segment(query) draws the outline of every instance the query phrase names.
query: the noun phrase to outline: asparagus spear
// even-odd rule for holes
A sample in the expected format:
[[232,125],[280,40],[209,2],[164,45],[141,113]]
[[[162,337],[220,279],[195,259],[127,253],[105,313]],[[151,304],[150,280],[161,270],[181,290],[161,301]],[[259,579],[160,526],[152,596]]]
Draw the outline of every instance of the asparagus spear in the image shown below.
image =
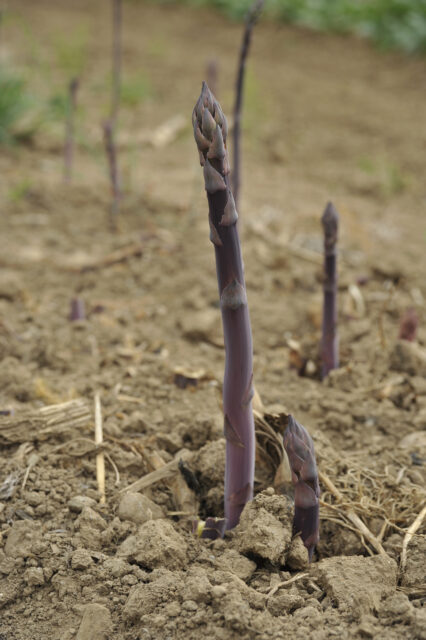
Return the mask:
[[237,76],[234,110],[233,145],[234,143],[234,164],[233,168],[232,181],[235,202],[238,206],[241,179],[240,160],[240,138],[243,89],[246,61],[250,46],[253,29],[260,15],[263,6],[264,0],[255,0],[247,13],[242,43],[240,52]]
[[320,490],[313,441],[305,428],[295,420],[293,416],[289,414],[287,426],[283,436],[283,443],[288,457],[292,475],[292,481],[295,488],[295,511],[293,523],[293,534],[300,534],[309,554],[309,560],[311,560],[315,546],[319,539],[319,502]]
[[69,183],[71,182],[73,164],[74,146],[74,119],[77,103],[77,93],[79,85],[79,81],[78,78],[72,78],[68,87],[68,110],[66,124],[66,129],[64,151],[64,182]]
[[251,404],[252,394],[252,338],[245,286],[243,266],[237,223],[238,217],[230,185],[228,155],[226,147],[227,123],[221,108],[204,82],[201,94],[194,108],[192,118],[194,133],[203,169],[209,209],[210,238],[214,246],[226,356],[223,390],[224,432],[226,440],[225,489],[225,516],[228,530],[237,525],[244,505],[253,497],[255,442],[254,422]]
[[337,253],[336,248],[339,218],[338,213],[333,204],[329,202],[324,211],[322,218],[322,223],[324,231],[324,282],[323,286],[324,294],[321,353],[322,359],[322,378],[325,378],[331,370],[337,368],[339,364],[337,323]]

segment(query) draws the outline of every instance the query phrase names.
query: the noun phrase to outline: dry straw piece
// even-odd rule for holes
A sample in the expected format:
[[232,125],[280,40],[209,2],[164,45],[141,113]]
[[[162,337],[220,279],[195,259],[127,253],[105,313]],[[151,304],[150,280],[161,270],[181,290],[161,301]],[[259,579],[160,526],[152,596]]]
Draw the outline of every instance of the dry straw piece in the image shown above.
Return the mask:
[[[104,504],[106,499],[105,496],[105,462],[103,449],[96,454],[96,473],[98,488],[100,495],[100,503]],[[95,432],[95,445],[98,447],[102,447],[103,443],[103,435],[102,412],[99,392],[96,392],[94,399]]]

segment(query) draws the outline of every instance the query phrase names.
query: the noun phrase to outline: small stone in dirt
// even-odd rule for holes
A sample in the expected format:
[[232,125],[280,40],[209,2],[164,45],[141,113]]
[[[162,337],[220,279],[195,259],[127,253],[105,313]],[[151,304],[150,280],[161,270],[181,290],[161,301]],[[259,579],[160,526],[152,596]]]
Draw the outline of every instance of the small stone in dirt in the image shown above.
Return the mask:
[[136,623],[143,616],[153,614],[157,607],[166,606],[180,598],[182,587],[182,581],[178,573],[174,573],[167,570],[160,570],[159,575],[153,575],[153,579],[151,583],[137,585],[131,590],[128,598],[123,610],[123,618],[128,622]]
[[68,507],[70,511],[77,513],[81,513],[81,512],[85,506],[92,507],[96,506],[96,501],[88,496],[82,496],[78,495],[71,498],[68,503]]
[[309,558],[308,551],[303,542],[300,536],[296,536],[291,542],[289,551],[288,552],[286,560],[286,564],[291,570],[298,571],[306,569],[309,565]]
[[83,570],[88,568],[93,562],[93,560],[90,554],[86,549],[82,548],[77,548],[73,553],[71,557],[71,568],[78,570]]
[[246,505],[242,513],[239,525],[235,528],[235,546],[240,553],[255,555],[274,564],[285,564],[287,554],[289,550],[292,536],[292,528],[291,501],[285,496],[269,495],[262,492]]
[[426,376],[426,349],[425,349],[415,342],[411,342],[403,340],[399,340],[395,345],[390,357],[390,365],[392,369],[410,374],[411,375]]
[[106,640],[111,637],[110,634],[112,628],[112,624],[110,612],[105,606],[98,604],[90,604],[85,608],[83,616],[77,635],[76,640]]
[[148,521],[160,518],[164,518],[164,513],[162,509],[147,497],[139,493],[128,492],[124,494],[120,501],[118,509],[118,515],[121,520],[127,520],[136,524],[142,524]]
[[311,566],[311,574],[317,578],[319,586],[323,588],[332,601],[337,604],[342,614],[346,614],[349,618],[358,620],[362,615],[378,611],[382,599],[392,594],[396,588],[397,574],[397,563],[390,558],[382,556],[376,556],[367,558],[360,556],[326,558]]
[[135,535],[130,535],[120,546],[117,551],[117,556],[138,564],[149,569],[163,566],[172,569],[178,569],[184,566],[187,560],[187,546],[185,540],[176,530],[172,523],[167,520],[151,520],[141,525],[138,531]]
[[122,577],[132,572],[132,566],[124,560],[119,558],[109,558],[104,562],[103,566],[106,570],[110,572],[113,577]]
[[256,569],[256,563],[242,555],[233,549],[226,549],[222,554],[217,557],[216,564],[218,568],[229,571],[234,574],[239,578],[245,581],[249,579]]
[[27,504],[33,507],[36,507],[40,505],[45,499],[45,494],[43,493],[32,491],[34,492],[27,492],[25,495],[25,500]]
[[283,616],[294,611],[299,608],[303,607],[304,603],[304,599],[300,596],[283,590],[277,593],[268,599],[267,606],[268,611],[274,616]]
[[45,580],[43,570],[41,567],[30,567],[25,571],[24,575],[24,579],[26,583],[30,586],[40,586],[44,584]]
[[15,558],[22,557],[27,557],[31,555],[32,544],[38,539],[40,532],[40,525],[37,523],[30,520],[23,520],[14,522],[6,540],[5,549],[6,556]]

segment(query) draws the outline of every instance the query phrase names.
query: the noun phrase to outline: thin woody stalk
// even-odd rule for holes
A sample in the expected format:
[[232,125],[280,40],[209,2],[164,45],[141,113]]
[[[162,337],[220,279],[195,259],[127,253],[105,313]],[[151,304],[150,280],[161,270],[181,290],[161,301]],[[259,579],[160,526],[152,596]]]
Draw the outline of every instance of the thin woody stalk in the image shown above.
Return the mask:
[[293,534],[300,534],[309,554],[309,560],[311,560],[315,546],[319,539],[319,499],[320,493],[318,475],[313,442],[307,430],[289,414],[288,423],[283,436],[283,444],[288,457],[292,475],[292,480],[295,490],[294,496],[295,502],[295,510],[293,524]]
[[77,99],[77,94],[79,83],[78,78],[74,78],[69,82],[68,93],[68,110],[66,123],[66,127],[64,151],[64,182],[71,183],[74,149],[74,117],[76,109]]
[[203,167],[205,184],[209,207],[210,238],[214,246],[226,355],[223,391],[224,433],[226,441],[225,490],[225,514],[227,530],[237,525],[244,506],[253,496],[255,445],[254,419],[251,404],[252,394],[252,338],[245,286],[243,266],[237,223],[238,218],[229,180],[229,167],[226,146],[227,122],[220,106],[211,93],[207,85],[203,83],[201,94],[194,109],[192,118],[195,138],[200,156],[200,162]]
[[333,204],[329,202],[326,207],[322,217],[322,223],[324,231],[324,277],[323,288],[324,294],[321,351],[322,363],[322,378],[325,378],[332,369],[338,368],[339,364],[339,356],[337,322],[337,251],[336,247],[337,241],[339,216]]
[[103,128],[105,149],[108,163],[110,180],[112,195],[110,221],[112,226],[115,227],[117,218],[119,212],[121,195],[117,163],[117,155],[114,137],[114,130],[112,120],[108,120],[103,123]]
[[250,47],[252,32],[255,25],[258,19],[263,6],[264,0],[255,0],[248,12],[246,19],[238,66],[235,100],[233,116],[234,117],[233,130],[233,155],[234,161],[232,175],[232,180],[233,192],[236,205],[238,207],[241,177],[241,154],[240,150],[241,128],[241,117],[242,109],[243,89],[246,61]]

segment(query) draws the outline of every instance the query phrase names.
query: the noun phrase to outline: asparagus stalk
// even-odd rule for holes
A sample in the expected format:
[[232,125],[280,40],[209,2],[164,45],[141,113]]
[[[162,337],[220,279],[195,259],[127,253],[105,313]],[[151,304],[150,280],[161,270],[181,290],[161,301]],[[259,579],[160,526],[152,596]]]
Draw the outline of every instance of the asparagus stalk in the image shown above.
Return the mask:
[[214,246],[226,356],[223,390],[224,432],[226,440],[225,489],[225,516],[228,530],[237,525],[244,506],[253,496],[255,445],[254,421],[251,404],[252,394],[252,338],[245,286],[243,265],[237,223],[238,216],[230,186],[228,156],[226,147],[227,123],[221,108],[205,83],[192,114],[194,133],[203,169],[209,209],[210,238]]
[[338,213],[333,204],[329,202],[324,211],[322,218],[322,223],[324,231],[324,281],[323,285],[324,297],[323,312],[321,353],[322,359],[322,378],[325,378],[331,370],[339,366],[338,334],[337,329],[337,252],[336,248],[338,231],[338,226],[339,218]]
[[71,182],[73,164],[74,148],[74,119],[77,103],[77,93],[79,85],[79,80],[76,78],[72,78],[68,87],[68,105],[65,136],[64,155],[64,182],[69,183]]
[[411,342],[416,340],[417,331],[419,322],[419,319],[415,309],[413,308],[408,308],[403,315],[401,319],[399,330],[399,339],[402,340],[411,341]]
[[240,149],[241,125],[242,102],[246,60],[248,55],[251,39],[253,29],[260,15],[263,6],[264,0],[254,0],[254,1],[247,14],[239,59],[236,86],[236,94],[234,107],[233,142],[234,147],[233,152],[234,160],[232,176],[233,193],[236,206],[238,206],[241,176],[241,172],[240,167],[241,163],[240,158],[241,154]]
[[320,490],[313,441],[305,428],[295,420],[293,416],[289,414],[288,423],[283,436],[283,444],[288,457],[292,475],[292,480],[295,490],[295,510],[293,524],[293,535],[300,534],[309,554],[309,560],[311,560],[315,546],[319,539],[319,502]]
[[117,161],[117,154],[114,136],[114,123],[110,120],[108,120],[103,123],[104,143],[108,164],[112,198],[110,209],[110,221],[113,228],[116,226],[117,217],[119,213],[120,206],[121,194]]

